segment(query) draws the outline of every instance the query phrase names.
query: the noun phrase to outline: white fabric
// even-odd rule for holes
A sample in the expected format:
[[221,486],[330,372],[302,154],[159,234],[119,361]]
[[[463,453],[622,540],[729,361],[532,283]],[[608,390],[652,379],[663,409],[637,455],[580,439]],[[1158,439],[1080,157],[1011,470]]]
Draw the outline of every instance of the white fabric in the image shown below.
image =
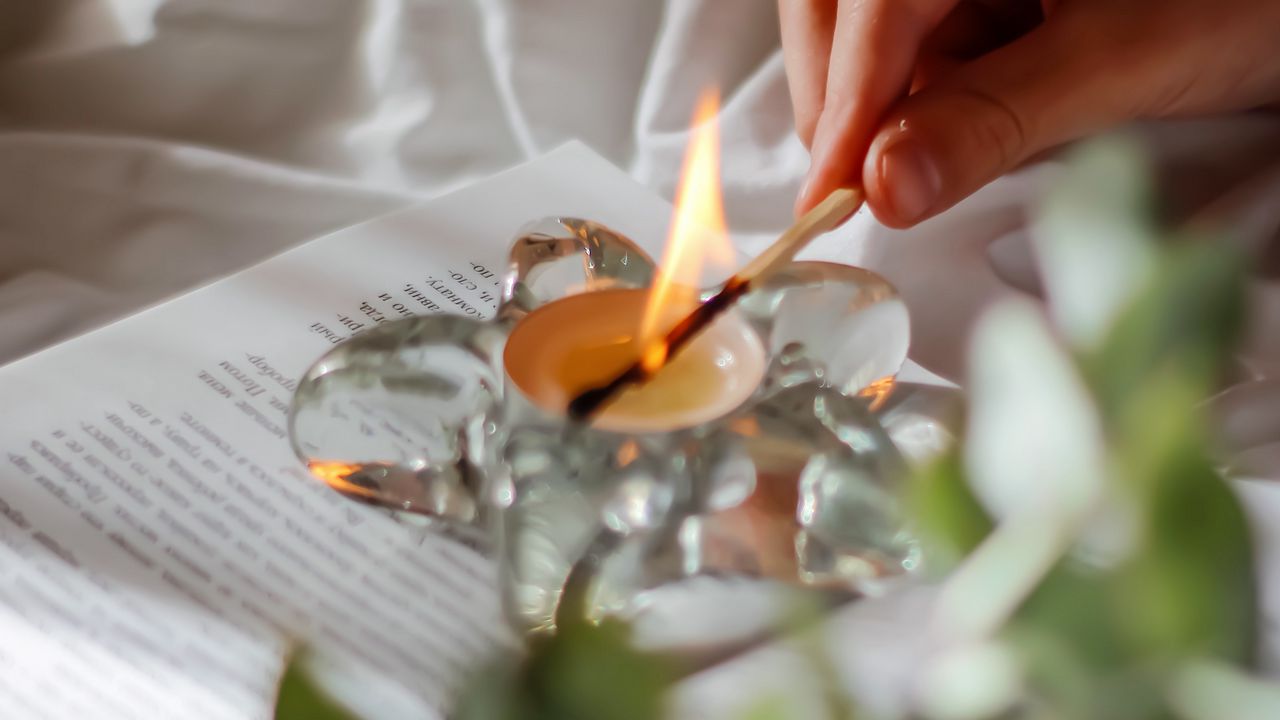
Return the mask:
[[[323,232],[471,182],[571,139],[581,139],[664,196],[673,194],[694,101],[703,89],[717,86],[723,95],[724,182],[730,223],[743,248],[757,247],[788,221],[792,199],[809,160],[793,133],[777,35],[775,0],[542,0],[41,0],[0,6],[0,363],[244,265]],[[950,378],[959,376],[960,347],[974,315],[995,296],[1036,286],[1025,259],[1026,218],[1049,167],[999,182],[950,213],[905,234],[884,229],[865,213],[813,252],[878,269],[897,283],[913,307],[915,358]],[[1148,131],[1174,177],[1175,196],[1189,212],[1278,155],[1280,121],[1258,117]],[[1280,219],[1257,212],[1253,198],[1253,234],[1274,233]],[[1275,337],[1260,342],[1277,353]]]
[[[329,231],[465,184],[572,139],[581,139],[665,197],[673,192],[694,100],[706,86],[721,90],[726,205],[736,237],[745,249],[756,247],[789,221],[791,203],[809,159],[793,135],[773,0],[11,0],[0,4],[0,363],[24,355]],[[1028,213],[1053,165],[1043,165],[1001,180],[950,212],[909,232],[886,231],[865,212],[811,252],[880,270],[900,287],[913,313],[913,358],[947,377],[958,377],[964,340],[978,311],[997,296],[1037,291],[1025,243]],[[1273,240],[1280,225],[1280,173],[1275,172],[1280,124],[1273,115],[1159,126],[1145,129],[1169,178],[1172,215],[1224,215],[1251,239]],[[1260,314],[1245,365],[1250,379],[1275,378],[1280,370],[1280,291],[1273,280],[1254,286]],[[1241,433],[1272,477],[1280,477],[1280,423]],[[1242,411],[1274,418],[1278,410],[1254,405]]]
[[672,189],[694,96],[706,85],[724,88],[730,208],[739,231],[762,233],[784,223],[805,155],[790,134],[771,0],[700,3],[629,0],[522,2],[489,0],[42,0],[0,4],[0,265],[5,283],[0,289],[0,362],[25,353],[328,230],[473,181],[574,138],[583,140],[663,193]]

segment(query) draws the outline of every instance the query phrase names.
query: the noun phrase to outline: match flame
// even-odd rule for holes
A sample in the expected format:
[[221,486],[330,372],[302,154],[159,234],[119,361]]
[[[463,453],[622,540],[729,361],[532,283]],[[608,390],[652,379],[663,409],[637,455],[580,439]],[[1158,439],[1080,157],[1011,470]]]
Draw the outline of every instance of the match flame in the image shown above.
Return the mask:
[[[724,216],[720,171],[720,144],[716,118],[719,107],[718,93],[713,90],[702,93],[694,116],[691,142],[685,156],[672,224],[663,258],[654,281],[643,318],[639,338],[648,344],[658,339],[668,330],[667,326],[696,306],[704,264],[726,272],[734,266],[735,259]],[[665,354],[665,348],[655,347],[652,352]]]

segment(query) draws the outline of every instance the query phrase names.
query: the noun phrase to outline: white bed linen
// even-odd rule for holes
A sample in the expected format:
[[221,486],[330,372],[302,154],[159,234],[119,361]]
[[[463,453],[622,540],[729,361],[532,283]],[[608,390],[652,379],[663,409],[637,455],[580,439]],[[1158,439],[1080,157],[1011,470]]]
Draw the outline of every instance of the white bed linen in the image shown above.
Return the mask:
[[[726,204],[736,239],[745,250],[758,246],[789,221],[791,201],[809,161],[792,130],[777,34],[774,0],[11,0],[0,4],[0,363],[57,342],[331,230],[463,185],[574,138],[583,140],[665,197],[673,192],[694,99],[705,86],[721,88]],[[1048,163],[1001,180],[952,211],[909,232],[887,231],[865,213],[820,243],[811,254],[862,264],[885,273],[907,296],[915,327],[913,358],[948,377],[958,376],[966,331],[979,310],[995,298],[1036,289],[1025,246],[1028,212],[1054,168]],[[1145,127],[1171,183],[1174,213],[1185,217],[1198,207],[1223,214],[1253,237],[1276,237],[1280,174],[1261,172],[1280,149],[1280,122],[1271,116]],[[1254,290],[1260,314],[1248,359],[1249,377],[1266,383],[1280,374],[1280,288],[1260,280]],[[1280,478],[1279,410],[1248,403],[1232,417],[1262,417],[1238,432],[1266,477]],[[1267,606],[1280,608],[1280,586],[1268,570]],[[1251,504],[1263,522],[1280,515],[1266,498]],[[1264,566],[1280,568],[1275,552],[1263,551]]]
[[[772,0],[44,0],[0,4],[0,363],[330,230],[470,182],[572,139],[581,139],[666,197],[673,192],[694,100],[709,85],[722,89],[726,205],[737,240],[747,250],[765,241],[789,220],[791,200],[809,161],[792,130]],[[1028,212],[1051,165],[998,182],[958,208],[910,232],[887,231],[865,213],[813,252],[880,269],[901,286],[917,319],[916,356],[927,366],[955,377],[967,322],[993,297],[1034,285],[1022,242]],[[1193,209],[1280,154],[1280,120],[1258,117],[1158,127],[1147,132],[1177,179],[1175,198]]]

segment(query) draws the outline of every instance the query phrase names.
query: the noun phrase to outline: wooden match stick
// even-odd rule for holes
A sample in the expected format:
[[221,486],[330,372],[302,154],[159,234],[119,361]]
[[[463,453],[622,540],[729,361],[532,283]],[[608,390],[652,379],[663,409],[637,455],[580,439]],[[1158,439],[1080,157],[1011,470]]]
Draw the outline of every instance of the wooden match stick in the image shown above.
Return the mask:
[[764,251],[726,281],[722,289],[675,325],[664,338],[645,348],[634,363],[609,382],[582,392],[569,403],[568,412],[572,419],[586,423],[628,387],[646,382],[670,362],[680,350],[757,283],[789,263],[801,249],[818,236],[830,230],[860,207],[864,200],[863,190],[856,188],[836,190],[798,220]]

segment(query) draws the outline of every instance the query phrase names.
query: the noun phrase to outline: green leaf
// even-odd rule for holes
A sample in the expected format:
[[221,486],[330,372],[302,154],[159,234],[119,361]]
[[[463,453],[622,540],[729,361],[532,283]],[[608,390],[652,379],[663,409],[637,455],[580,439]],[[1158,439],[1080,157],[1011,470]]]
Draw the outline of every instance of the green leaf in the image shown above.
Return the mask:
[[335,703],[321,690],[317,687],[306,669],[306,655],[302,653],[294,653],[289,659],[279,687],[274,717],[278,720],[355,720],[355,716],[343,709]]
[[1118,412],[1115,424],[1117,474],[1142,517],[1138,549],[1129,562],[1116,570],[1119,598],[1131,620],[1126,629],[1148,656],[1173,659],[1205,654],[1244,663],[1252,658],[1256,616],[1252,545],[1246,517],[1237,498],[1211,464],[1202,414],[1203,381],[1172,363],[1148,375],[1130,391],[1128,404]]
[[956,565],[976,547],[992,530],[992,521],[968,486],[959,450],[954,448],[918,471],[909,486],[908,504],[918,533],[924,544],[929,568],[936,572],[944,571]]
[[1243,328],[1244,300],[1244,263],[1240,254],[1222,246],[1192,241],[1172,249],[1148,287],[1119,316],[1100,349],[1083,357],[1083,370],[1108,418],[1118,414],[1147,379],[1157,372],[1174,372],[1204,397],[1220,373]]
[[528,655],[520,661],[502,660],[483,673],[465,695],[456,717],[460,720],[656,720],[662,717],[664,694],[673,676],[666,662],[658,657],[635,649],[629,642],[629,627],[622,623],[609,621],[599,625],[576,623],[562,626],[554,636],[538,638],[531,642]]
[[[1090,662],[1080,646],[1078,635],[1062,632],[1064,627],[1046,623],[1032,614],[1038,609],[1033,602],[1023,616],[1013,622],[1006,632],[1006,638],[1015,649],[1024,666],[1025,680],[1039,701],[1052,707],[1058,717],[1100,719],[1109,704],[1100,695],[1100,686],[1106,676],[1115,671],[1116,664],[1097,665]],[[1085,617],[1080,608],[1067,614],[1069,618]],[[1089,633],[1106,632],[1095,626],[1086,626]],[[1036,597],[1037,602],[1046,599],[1046,594]],[[1061,610],[1066,603],[1058,603],[1056,609]]]
[[1204,654],[1245,663],[1252,658],[1256,610],[1251,541],[1244,512],[1235,496],[1210,464],[1200,439],[1192,434],[1178,438],[1158,457],[1147,462],[1153,469],[1145,479],[1150,485],[1142,500],[1147,512],[1144,546],[1121,575],[1122,597],[1133,618],[1130,632],[1138,636],[1149,653],[1169,658]]
[[547,718],[615,720],[653,720],[662,716],[662,697],[668,681],[667,669],[659,659],[635,650],[629,643],[629,627],[619,622],[607,622],[598,626],[584,623],[566,626],[542,648],[529,673],[548,709]]

